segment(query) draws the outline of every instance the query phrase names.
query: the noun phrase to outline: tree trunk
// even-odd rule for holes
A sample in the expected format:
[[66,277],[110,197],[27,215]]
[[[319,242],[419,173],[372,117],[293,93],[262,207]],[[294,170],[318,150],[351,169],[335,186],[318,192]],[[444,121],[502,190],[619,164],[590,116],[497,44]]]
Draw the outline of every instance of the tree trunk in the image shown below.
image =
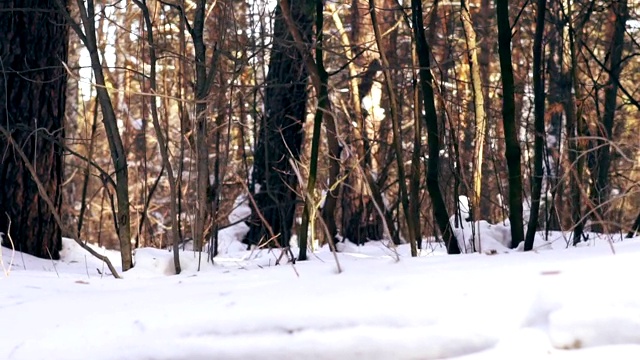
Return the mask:
[[207,219],[210,212],[210,196],[211,188],[209,176],[209,161],[207,121],[207,99],[213,78],[215,63],[215,48],[212,68],[207,71],[207,65],[204,29],[206,0],[199,0],[196,7],[192,35],[194,44],[196,77],[195,82],[196,92],[195,97],[196,103],[195,108],[196,112],[195,146],[197,176],[196,185],[196,211],[194,231],[194,246],[196,251],[201,251],[208,236],[205,232]]
[[[496,98],[496,88],[491,79],[491,74],[493,73],[492,58],[495,53],[494,48],[495,40],[497,37],[497,31],[494,25],[494,18],[495,10],[491,0],[480,0],[480,7],[476,22],[476,33],[479,39],[478,43],[479,51],[478,60],[483,88],[485,115],[488,128],[484,134],[485,138],[490,134],[495,132],[497,125],[496,117],[493,115],[492,100]],[[484,214],[483,217],[490,218],[494,205],[489,201],[485,201],[480,203],[480,208],[471,210]],[[485,190],[490,193],[493,191],[499,192],[501,187],[499,181],[489,181],[490,177],[485,176],[484,186]],[[495,158],[495,149],[485,149],[486,153],[487,159]],[[496,164],[494,159],[493,164],[487,163],[487,170],[491,170],[492,166]],[[498,148],[502,144],[497,144]],[[492,172],[495,174],[495,168]]]
[[[0,232],[5,233],[3,245],[8,246],[11,241],[16,249],[39,257],[58,259],[61,246],[61,231],[52,213],[60,211],[63,164],[61,143],[64,138],[63,122],[65,111],[66,69],[61,65],[67,58],[67,26],[63,15],[54,1],[21,0],[0,2],[0,56],[2,61],[0,71],[0,124],[12,133],[13,138],[32,162],[56,209],[50,209],[40,195],[37,187],[25,165],[6,140],[0,136]],[[59,143],[49,140],[50,136],[54,137]]]
[[411,52],[411,60],[413,68],[412,73],[412,79],[414,83],[412,87],[413,97],[413,151],[411,159],[411,171],[409,179],[409,213],[405,215],[412,218],[411,222],[413,223],[417,249],[422,249],[422,228],[420,216],[421,198],[420,194],[421,178],[422,137],[422,114],[421,95],[419,85],[419,74],[418,70],[419,66],[416,50],[414,45]]
[[[377,240],[383,238],[382,218],[375,208],[374,200],[368,194],[368,188],[377,188],[377,185],[372,183],[370,173],[379,170],[373,167],[375,157],[370,140],[375,133],[374,120],[376,107],[380,105],[379,100],[372,92],[374,81],[381,69],[379,61],[375,57],[374,49],[367,49],[374,41],[371,20],[367,15],[368,6],[366,1],[352,0],[351,5],[351,40],[334,5],[328,5],[328,9],[333,12],[333,18],[340,35],[341,45],[347,58],[353,60],[348,62],[350,98],[351,102],[350,120],[345,127],[346,141],[353,152],[348,160],[347,173],[341,192],[341,235],[355,244],[362,244],[369,240]],[[366,98],[372,101],[362,102]],[[357,167],[361,167],[363,171],[358,171]],[[353,122],[358,126],[350,126]],[[385,207],[380,202],[378,206]],[[389,227],[394,223],[388,223]]]
[[434,83],[430,68],[431,58],[431,50],[427,41],[424,30],[424,24],[422,4],[421,0],[411,0],[412,12],[412,22],[416,44],[416,50],[420,66],[420,84],[423,97],[423,103],[425,111],[425,123],[428,136],[428,149],[429,158],[426,177],[427,187],[432,203],[436,220],[449,254],[459,254],[460,250],[458,242],[452,230],[447,209],[439,186],[439,163],[440,141],[438,126],[438,117],[436,112],[433,87]]
[[[352,117],[358,126],[349,126],[349,143],[354,150],[354,156],[349,163],[351,170],[345,180],[345,184],[342,188],[341,204],[342,210],[342,235],[347,239],[356,244],[362,244],[369,240],[377,240],[383,237],[383,227],[379,225],[382,220],[375,208],[372,198],[367,195],[367,187],[378,188],[377,184],[373,184],[369,180],[374,178],[367,176],[378,169],[374,168],[374,161],[375,155],[371,146],[370,136],[376,134],[373,130],[373,114],[376,104],[368,104],[373,106],[363,109],[363,99],[367,97],[373,100],[372,88],[377,74],[381,69],[380,62],[374,58],[362,75],[358,75],[354,61],[349,64],[352,111]],[[347,37],[345,43],[343,40],[343,48],[350,46]],[[362,167],[363,171],[356,171],[354,167]],[[361,78],[359,84],[357,78]],[[383,207],[385,204],[377,204]],[[392,222],[387,226],[393,226]]]
[[[254,197],[257,207],[253,209],[249,223],[250,229],[243,241],[256,245],[275,239],[279,246],[286,247],[289,243],[296,205],[298,180],[289,159],[299,160],[303,133],[302,125],[306,115],[307,89],[308,75],[303,56],[293,44],[293,38],[288,29],[280,6],[277,5],[275,15],[273,41],[266,84],[265,112],[261,122],[254,157],[252,180],[256,186]],[[312,35],[312,20],[304,9],[306,2],[296,1],[291,3],[291,16],[306,44],[310,44]],[[263,224],[260,214],[268,224]],[[270,227],[274,234],[266,230]]]
[[[335,123],[328,90],[328,82],[329,76],[324,66],[323,55],[323,43],[324,5],[322,0],[315,0],[316,15],[316,44],[315,63],[310,63],[311,54],[307,54],[308,58],[307,62],[313,69],[306,68],[318,78],[313,82],[320,87],[316,89],[317,105],[314,119],[308,179],[305,197],[305,207],[303,212],[299,235],[299,253],[298,260],[307,260],[307,253],[309,226],[311,223],[312,242],[315,231],[314,226],[318,201],[315,196],[321,128],[323,119],[328,130],[327,134],[330,144],[337,139],[335,132]],[[338,154],[333,151],[334,147],[330,146],[331,169],[330,170],[329,183],[330,188],[325,199],[331,203],[327,211],[322,213],[330,238],[325,241],[334,243],[337,230],[334,215],[336,196],[336,191],[332,189],[339,173]],[[329,128],[334,129],[332,134]],[[336,143],[335,148],[339,148]]]
[[[573,23],[569,20],[568,39],[564,41],[569,43],[568,47],[570,64],[567,69],[564,69],[565,75],[570,81],[571,91],[566,97],[564,104],[565,112],[567,121],[566,126],[568,149],[568,157],[571,173],[569,179],[570,197],[573,232],[573,244],[575,245],[584,239],[584,228],[586,220],[582,213],[582,199],[583,201],[582,189],[584,158],[582,155],[583,148],[580,139],[583,134],[584,126],[584,120],[582,115],[584,106],[582,105],[586,96],[583,94],[583,90],[579,83],[578,74],[578,54],[580,53],[582,32],[583,26],[588,20],[589,13],[587,13],[583,19],[578,18],[578,23],[575,27]],[[565,10],[569,15],[574,13],[573,5],[569,2]]]
[[[473,27],[471,16],[467,2],[463,0],[461,3],[461,21],[463,26],[466,42],[468,54],[468,59],[471,75],[471,86],[473,98],[475,123],[476,129],[473,174],[473,185],[471,209],[480,210],[480,203],[482,183],[482,170],[485,136],[487,121],[485,110],[485,103],[477,51],[476,33]],[[475,211],[471,214],[475,218],[481,211]],[[473,220],[480,220],[478,217]]]
[[536,231],[538,226],[538,219],[543,178],[543,161],[545,126],[544,116],[545,110],[544,80],[542,68],[543,53],[542,52],[542,43],[544,32],[544,23],[546,8],[546,0],[537,0],[536,28],[533,49],[533,74],[535,131],[534,146],[534,172],[532,181],[531,204],[530,214],[526,236],[524,251],[532,250]]
[[630,238],[634,237],[636,233],[640,232],[640,213],[639,213],[633,225],[631,230],[629,232],[626,237],[629,238]]
[[561,10],[557,1],[551,1],[549,5],[549,20],[551,28],[547,35],[549,53],[547,60],[547,69],[549,81],[547,96],[549,123],[547,134],[546,150],[548,154],[545,163],[547,170],[548,185],[551,195],[551,201],[546,211],[546,235],[550,231],[557,231],[561,229],[563,209],[567,207],[562,200],[564,184],[561,180],[564,172],[562,164],[563,104],[571,92],[569,80],[562,70],[564,58],[563,41],[564,24],[561,18]]
[[409,195],[407,187],[404,166],[402,142],[402,135],[400,125],[400,118],[399,109],[391,75],[389,62],[383,49],[382,36],[377,19],[375,7],[375,0],[369,0],[369,8],[376,42],[380,51],[380,57],[382,62],[386,88],[389,97],[391,118],[393,129],[393,140],[397,165],[397,169],[400,201],[404,210],[408,233],[408,238],[411,249],[411,254],[413,257],[417,256],[417,245],[421,240],[420,235],[416,233],[413,221],[414,217],[410,216],[410,212]]
[[595,167],[591,169],[592,181],[591,201],[595,211],[596,218],[592,225],[592,232],[602,232],[606,227],[603,223],[609,197],[611,191],[609,187],[609,171],[611,160],[610,147],[609,143],[612,139],[612,132],[617,103],[618,81],[622,68],[622,55],[626,22],[628,15],[626,0],[612,2],[610,11],[614,28],[611,35],[610,47],[608,52],[609,60],[608,80],[605,87],[604,112],[602,123],[598,127],[595,155],[596,156]]
[[515,118],[514,82],[513,69],[511,57],[511,28],[509,18],[509,0],[497,0],[498,39],[500,64],[503,90],[503,104],[502,109],[506,148],[505,152],[509,176],[509,215],[513,248],[517,247],[520,242],[524,240],[522,212],[523,214],[522,200],[521,153],[518,141],[518,129]]
[[[177,191],[177,185],[169,155],[168,144],[169,139],[164,136],[159,120],[156,98],[152,96],[150,104],[152,116],[152,121],[159,147],[163,164],[166,168],[170,191],[170,210],[171,218],[170,223],[173,242],[173,255],[175,274],[181,274],[181,267],[179,255],[179,235]],[[149,9],[144,1],[134,0],[134,3],[139,7],[143,14],[146,30],[149,50],[150,73],[149,77],[151,93],[157,94],[156,68],[157,62],[156,47],[153,30],[152,22]]]

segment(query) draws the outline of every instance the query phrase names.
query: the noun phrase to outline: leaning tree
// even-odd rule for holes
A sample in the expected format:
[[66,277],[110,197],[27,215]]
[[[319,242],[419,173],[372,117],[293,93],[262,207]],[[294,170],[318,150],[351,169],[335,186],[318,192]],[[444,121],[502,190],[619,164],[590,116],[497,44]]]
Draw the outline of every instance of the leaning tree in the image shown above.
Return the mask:
[[16,249],[40,257],[58,259],[61,247],[61,232],[52,215],[52,210],[58,211],[61,203],[61,187],[63,164],[61,143],[64,137],[63,124],[65,105],[66,72],[63,66],[67,56],[67,28],[64,15],[59,11],[58,1],[50,0],[0,0],[0,124],[9,134],[30,160],[47,192],[57,208],[51,210],[40,195],[37,186],[21,158],[5,136],[0,135],[0,232],[5,233],[3,245],[13,244]]

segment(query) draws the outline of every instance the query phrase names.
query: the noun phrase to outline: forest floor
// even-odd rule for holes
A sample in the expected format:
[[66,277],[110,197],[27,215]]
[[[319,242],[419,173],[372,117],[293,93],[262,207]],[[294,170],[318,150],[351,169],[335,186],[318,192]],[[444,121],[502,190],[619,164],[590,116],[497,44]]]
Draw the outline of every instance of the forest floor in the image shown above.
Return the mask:
[[[123,280],[112,279],[104,265],[65,238],[61,261],[42,260],[2,247],[0,282],[0,359],[306,359],[431,359],[448,358],[471,359],[640,359],[640,238],[600,237],[591,234],[589,242],[577,247],[568,247],[562,234],[555,234],[550,244],[528,254],[519,251],[447,256],[439,245],[426,244],[419,258],[410,258],[408,244],[392,249],[384,242],[371,242],[364,246],[343,245],[338,257],[342,273],[338,273],[334,256],[326,247],[311,254],[310,261],[275,265],[281,250],[245,251],[237,241],[222,241],[222,252],[213,265],[202,256],[201,271],[197,271],[199,254],[188,250],[181,253],[183,273],[173,276],[172,252],[145,248],[135,251],[136,267],[122,274]],[[118,264],[118,253],[99,249]]]

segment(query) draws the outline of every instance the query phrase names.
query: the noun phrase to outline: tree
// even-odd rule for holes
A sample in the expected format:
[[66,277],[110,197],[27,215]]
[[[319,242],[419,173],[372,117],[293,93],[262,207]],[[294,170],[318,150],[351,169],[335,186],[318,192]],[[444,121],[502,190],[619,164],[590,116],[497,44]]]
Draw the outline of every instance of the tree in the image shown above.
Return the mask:
[[95,78],[97,99],[102,112],[102,118],[109,146],[112,161],[115,169],[116,182],[108,175],[105,180],[113,183],[116,192],[117,204],[117,211],[112,207],[114,222],[120,246],[122,269],[126,271],[133,267],[131,244],[129,182],[127,159],[127,153],[124,146],[112,100],[107,87],[108,82],[101,57],[98,39],[98,30],[96,26],[96,21],[99,16],[96,12],[95,2],[91,1],[85,2],[81,0],[76,1],[81,22],[76,22],[71,16],[62,0],[55,0],[58,10],[63,12],[66,20],[88,50],[93,74]]
[[[280,4],[287,27],[295,42],[296,47],[302,56],[305,68],[309,74],[316,92],[317,102],[313,125],[309,169],[306,191],[303,195],[305,205],[299,230],[299,260],[307,260],[306,252],[308,243],[309,224],[313,234],[316,214],[316,207],[318,203],[315,194],[317,176],[321,127],[324,121],[327,131],[327,141],[329,148],[330,161],[329,178],[329,188],[325,200],[325,205],[322,212],[322,219],[326,228],[327,242],[333,246],[337,229],[334,214],[337,198],[335,190],[330,189],[335,185],[340,168],[338,161],[340,150],[337,137],[336,127],[329,95],[328,83],[329,75],[324,67],[323,52],[323,44],[324,4],[322,0],[315,0],[316,39],[315,60],[313,58],[310,50],[305,45],[309,41],[304,39],[292,17],[291,6],[288,0],[281,0]],[[309,19],[314,17],[310,4],[307,8]]]
[[[384,80],[385,85],[389,98],[391,118],[393,129],[393,141],[397,166],[400,202],[405,213],[409,243],[411,247],[411,254],[413,257],[417,256],[417,249],[418,245],[421,241],[421,236],[416,230],[414,223],[415,218],[409,215],[411,211],[404,167],[403,152],[400,127],[399,108],[390,70],[390,64],[385,52],[380,50],[380,58],[383,66]],[[375,0],[369,0],[369,6],[372,24],[378,49],[382,47],[382,36],[377,19],[375,7]]]
[[505,0],[499,0],[496,5],[497,9],[499,55],[503,89],[503,103],[502,112],[506,146],[505,151],[509,175],[509,216],[511,227],[512,245],[514,249],[524,239],[523,222],[522,216],[523,210],[522,199],[521,154],[520,147],[518,143],[518,129],[516,125],[515,115],[514,84],[513,68],[511,56],[511,28],[509,18],[509,2]]
[[[167,143],[159,122],[157,104],[154,98],[150,103],[152,116],[152,121],[158,141],[163,164],[166,168],[170,189],[170,198],[171,202],[170,209],[171,218],[170,222],[173,238],[174,268],[177,275],[181,272],[178,243],[179,236],[177,220],[178,216],[178,211],[176,183],[171,162],[170,161],[167,147]],[[147,39],[149,47],[150,75],[150,87],[153,93],[157,92],[156,72],[157,58],[154,39],[152,23],[150,13],[145,1],[134,0],[134,2],[142,11],[147,32]],[[198,239],[196,236],[196,244]]]
[[67,59],[67,27],[64,15],[53,0],[0,1],[0,124],[10,132],[12,137],[33,163],[39,179],[44,185],[56,208],[51,210],[40,196],[37,186],[24,164],[7,140],[0,137],[0,232],[10,235],[4,237],[5,241],[12,240],[16,249],[40,257],[58,259],[61,246],[61,231],[52,213],[60,211],[63,162],[61,142],[64,138],[63,122],[65,110],[66,71],[62,64]]
[[630,238],[634,237],[636,233],[640,232],[640,213],[639,213],[635,220],[631,230],[628,233],[626,237],[629,238]]
[[435,218],[449,254],[460,254],[460,249],[458,243],[450,224],[447,210],[439,185],[439,164],[440,142],[434,96],[433,86],[434,82],[430,67],[430,62],[431,50],[424,31],[424,21],[421,0],[412,0],[412,21],[416,44],[416,50],[420,66],[420,84],[422,92],[424,109],[425,109],[425,123],[428,136],[428,148],[429,160],[426,177],[427,189],[431,198],[434,209]]
[[535,233],[537,229],[543,176],[543,162],[544,140],[543,138],[545,130],[544,117],[545,104],[544,89],[544,79],[542,73],[542,62],[543,58],[542,49],[542,43],[544,31],[544,23],[546,8],[546,0],[538,0],[537,7],[536,27],[533,50],[533,76],[535,124],[534,157],[534,173],[532,181],[531,202],[531,209],[525,241],[525,251],[532,250],[534,241]]
[[[276,240],[279,246],[286,247],[290,239],[297,198],[296,190],[298,181],[290,160],[298,161],[303,137],[302,124],[306,115],[308,73],[304,61],[304,55],[293,45],[294,39],[287,26],[282,8],[278,4],[275,14],[273,41],[266,84],[265,112],[260,120],[259,132],[255,152],[252,179],[256,187],[254,196],[256,205],[252,210],[250,229],[244,240],[249,244],[258,244]],[[295,1],[290,4],[290,15],[306,45],[311,43],[313,19],[304,7],[315,7],[302,1]]]
[[[383,235],[383,220],[389,226],[393,226],[393,221],[381,218],[389,213],[379,195],[379,180],[384,180],[385,176],[384,171],[376,160],[380,146],[371,143],[377,130],[376,121],[376,111],[380,106],[381,96],[375,96],[373,91],[376,77],[382,70],[379,60],[367,1],[352,0],[350,10],[350,31],[347,32],[335,5],[329,5],[335,25],[340,35],[340,43],[347,61],[349,90],[349,123],[343,123],[341,131],[345,134],[345,142],[350,149],[349,160],[340,194],[341,201],[341,235],[355,244],[361,244],[371,239],[380,239]],[[391,236],[399,243],[398,233],[394,229]],[[371,176],[372,172],[378,174],[378,182]],[[357,126],[349,126],[353,122]]]
[[606,208],[610,207],[607,203],[611,190],[609,186],[609,174],[611,159],[611,145],[614,120],[617,106],[618,82],[623,65],[622,57],[626,22],[628,17],[627,0],[614,1],[610,7],[611,17],[611,40],[607,55],[609,61],[608,80],[605,86],[604,112],[601,124],[598,124],[595,154],[596,158],[594,166],[591,167],[592,181],[591,199],[597,218],[592,227],[592,231],[601,232],[608,227],[602,223]]
[[546,37],[548,53],[545,69],[549,80],[546,100],[548,112],[548,123],[546,147],[547,157],[545,161],[548,185],[551,197],[550,205],[546,209],[546,224],[545,228],[547,236],[550,230],[560,230],[562,209],[568,208],[562,200],[565,185],[561,180],[565,169],[562,167],[563,127],[564,105],[566,97],[571,95],[570,80],[563,71],[563,65],[566,58],[563,50],[564,42],[565,25],[562,14],[561,5],[558,1],[549,1],[549,13],[546,21],[552,26]]
[[[479,209],[480,205],[482,182],[482,171],[485,136],[487,122],[485,110],[485,104],[482,79],[480,73],[476,35],[473,25],[467,2],[463,0],[461,3],[461,21],[463,26],[466,43],[468,51],[468,59],[471,75],[471,80],[473,98],[475,122],[476,126],[473,177],[473,185],[471,209]],[[475,210],[471,215],[476,216],[481,212]]]
[[[579,80],[578,70],[578,57],[583,44],[583,30],[592,13],[588,10],[582,18],[577,17],[575,27],[573,21],[568,21],[568,29],[565,43],[568,43],[569,66],[563,69],[565,75],[569,81],[571,91],[566,97],[563,105],[566,117],[566,130],[568,146],[568,158],[570,166],[569,189],[570,193],[571,213],[573,228],[573,242],[574,246],[585,238],[584,231],[586,219],[583,215],[582,207],[583,195],[581,185],[583,176],[584,160],[582,153],[584,148],[581,139],[585,132],[584,105],[586,97]],[[571,14],[577,9],[568,1],[565,11]]]

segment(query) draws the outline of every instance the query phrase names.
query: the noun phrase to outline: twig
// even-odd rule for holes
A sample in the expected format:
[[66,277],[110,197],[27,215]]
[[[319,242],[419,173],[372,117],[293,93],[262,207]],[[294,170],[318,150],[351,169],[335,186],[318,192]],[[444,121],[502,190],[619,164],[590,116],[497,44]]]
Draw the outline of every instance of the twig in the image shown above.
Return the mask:
[[[263,215],[250,192],[247,186],[242,179],[239,179],[238,175],[234,175],[238,178],[238,182],[242,185],[244,189],[247,193],[247,196],[253,207],[256,213],[267,230],[271,238],[265,243],[267,244],[272,241],[284,252],[286,249],[281,248],[278,241],[274,240],[281,234],[275,235],[272,228]],[[293,260],[291,256],[287,253],[287,257],[288,257],[292,267],[297,276],[299,277],[299,274],[296,268]]]
[[[319,206],[324,200],[325,195],[316,202],[314,202],[310,191],[308,190],[303,192],[307,202],[312,205],[310,207],[311,210],[309,215],[312,220],[312,224],[311,229],[312,235],[315,231],[315,227],[314,223],[317,217],[318,221],[319,220],[326,237],[329,239],[328,243],[335,260],[338,273],[342,273],[342,270],[337,253],[334,242],[325,221],[321,216],[317,216],[317,212],[316,210]],[[304,183],[298,164],[292,159],[290,159],[290,163],[300,183]],[[310,243],[313,244],[313,235]],[[338,186],[335,184],[331,186]],[[341,181],[340,179],[338,183]]]
[[[0,233],[0,266],[2,266],[4,272],[6,277],[8,277],[11,272],[12,267],[15,254],[15,245],[10,235],[7,234],[7,237],[12,250],[11,257],[10,259],[8,268],[5,267],[3,260],[3,252],[1,244],[2,240],[2,237],[3,233]],[[9,224],[7,232],[10,232],[11,221],[9,218]]]
[[67,229],[55,207],[53,202],[48,195],[33,166],[23,151],[16,143],[12,136],[4,126],[0,124],[0,133],[6,138],[8,142],[18,154],[23,161],[25,166],[28,170],[37,186],[39,194],[46,203],[57,224],[66,233],[72,234],[74,240],[77,244],[97,258],[106,263],[115,278],[121,278],[112,264],[107,257],[99,254],[90,247],[80,240],[75,231],[71,231]]
[[60,278],[60,276],[57,270],[57,267],[55,261],[53,259],[48,247],[45,247],[46,249],[53,266],[54,270],[55,271],[58,278]]
[[87,259],[86,255],[84,256],[85,262],[85,268],[87,275],[88,279],[90,279],[89,271],[88,270],[88,266]]

